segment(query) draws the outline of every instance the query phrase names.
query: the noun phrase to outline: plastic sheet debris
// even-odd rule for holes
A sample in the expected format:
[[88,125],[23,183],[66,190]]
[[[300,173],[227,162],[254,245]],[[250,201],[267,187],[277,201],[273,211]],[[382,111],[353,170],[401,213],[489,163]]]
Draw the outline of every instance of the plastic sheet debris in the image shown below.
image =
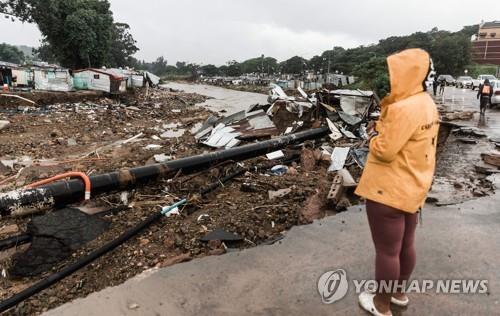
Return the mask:
[[76,209],[71,208],[67,208],[56,212],[49,213],[43,216],[36,217],[28,224],[26,233],[32,235],[32,242],[30,248],[25,252],[14,255],[12,262],[12,266],[8,271],[9,275],[13,277],[24,277],[35,276],[51,269],[63,260],[69,257],[75,251],[88,242],[95,239],[109,228],[109,223],[101,218],[96,216],[91,216],[83,213]]
[[155,161],[158,163],[162,163],[175,159],[175,157],[170,155],[163,154],[153,155]]
[[368,156],[369,150],[365,148],[359,148],[351,150],[351,155],[354,160],[358,165],[360,167],[363,169],[365,167]]
[[243,241],[243,238],[235,234],[226,231],[220,228],[215,229],[215,230],[208,233],[203,237],[200,240],[204,242],[208,242],[214,240],[218,240],[224,242],[236,242]]
[[332,154],[331,159],[331,164],[328,170],[328,172],[334,172],[343,169],[350,151],[350,147],[335,147]]
[[275,160],[284,158],[285,156],[283,152],[284,151],[279,150],[278,151],[272,152],[267,154],[266,157],[270,160]]
[[329,135],[331,139],[335,141],[338,140],[343,137],[343,135],[334,123],[328,118],[326,118],[329,128],[332,133]]
[[272,121],[262,109],[250,112],[241,111],[228,117],[217,120],[211,117],[207,121],[199,130],[195,132],[195,138],[208,146],[216,148],[231,148],[239,145],[242,140],[247,140],[278,135],[280,133]]
[[150,144],[146,146],[145,145],[144,149],[149,150],[154,150],[162,148],[162,146],[160,145],[154,144]]
[[274,175],[278,176],[282,176],[286,174],[288,172],[289,168],[287,166],[283,165],[278,165],[271,168],[271,173]]

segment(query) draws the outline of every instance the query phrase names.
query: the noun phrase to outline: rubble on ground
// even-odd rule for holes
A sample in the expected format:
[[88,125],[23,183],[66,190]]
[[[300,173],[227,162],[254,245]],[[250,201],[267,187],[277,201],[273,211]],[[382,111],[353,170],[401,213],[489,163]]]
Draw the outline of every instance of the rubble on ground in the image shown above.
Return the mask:
[[[0,192],[7,192],[38,180],[69,171],[82,171],[89,175],[171,161],[180,158],[232,148],[321,126],[329,127],[330,135],[239,163],[223,162],[197,174],[184,176],[180,173],[171,179],[163,179],[148,185],[97,196],[88,204],[72,206],[89,215],[102,217],[109,227],[74,247],[67,247],[65,256],[29,277],[16,280],[9,273],[17,255],[27,253],[29,245],[25,245],[4,256],[0,253],[0,269],[8,278],[0,278],[0,298],[5,299],[112,240],[158,210],[184,197],[191,198],[187,207],[177,210],[179,214],[164,219],[114,251],[112,255],[105,256],[22,304],[13,313],[32,315],[110,286],[117,285],[150,268],[163,267],[208,255],[218,255],[237,249],[271,243],[282,237],[288,229],[342,211],[360,201],[353,193],[366,162],[368,141],[367,128],[369,121],[377,119],[381,115],[373,92],[353,90],[323,90],[311,95],[299,90],[296,96],[287,95],[281,88],[273,86],[268,104],[255,105],[244,111],[224,117],[194,105],[205,100],[202,96],[161,89],[139,90],[134,94],[115,99],[102,98],[75,102],[56,102],[42,106],[0,107],[0,119],[9,121],[11,126],[0,131]],[[485,153],[491,144],[478,129],[455,126],[439,163],[435,190],[445,187],[449,195],[464,192],[465,199],[490,194],[493,190],[485,176],[477,172],[480,166],[492,171],[493,166],[478,165],[482,157],[460,154],[469,146],[481,146]],[[1,218],[0,240],[29,231],[31,218]],[[198,194],[202,189],[242,167],[249,170],[205,197]],[[429,198],[443,205],[452,201],[435,194]],[[262,164],[273,166],[265,170],[251,169]],[[453,120],[463,118],[459,114],[448,116]],[[463,168],[460,176],[453,168]]]

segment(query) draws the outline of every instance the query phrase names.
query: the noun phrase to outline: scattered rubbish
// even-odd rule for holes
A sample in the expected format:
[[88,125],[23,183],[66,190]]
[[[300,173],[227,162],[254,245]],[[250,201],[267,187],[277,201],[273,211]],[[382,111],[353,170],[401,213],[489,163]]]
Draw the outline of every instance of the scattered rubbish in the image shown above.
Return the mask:
[[207,214],[202,214],[198,216],[197,221],[198,222],[206,221],[210,219],[210,216]]
[[10,122],[9,121],[1,120],[0,121],[0,131],[6,128],[10,125]]
[[286,189],[282,189],[275,191],[268,191],[268,195],[270,200],[281,198],[282,198],[291,193],[292,192],[292,188],[288,188]]
[[122,142],[122,144],[127,144],[135,141],[139,139],[145,135],[142,133],[140,133]]
[[283,165],[277,165],[271,168],[272,175],[273,174],[277,176],[281,176],[286,174],[289,170],[289,168],[287,166]]
[[221,119],[210,117],[204,125],[198,130],[194,132],[195,138],[205,145],[216,148],[231,148],[239,145],[242,140],[249,140],[278,135],[279,131],[266,113],[262,110],[257,110],[250,112],[242,111]]
[[37,105],[36,102],[33,101],[18,95],[15,95],[2,93],[1,95],[0,93],[0,96],[5,97],[16,98],[29,103],[33,105]]
[[328,172],[333,172],[338,171],[344,168],[345,163],[350,151],[350,147],[335,147],[332,154],[331,159],[331,165],[328,170]]
[[171,208],[165,207],[163,208],[162,209],[163,214],[164,212],[165,217],[177,216],[180,215],[180,211],[178,207]]
[[162,154],[158,154],[153,156],[155,161],[158,163],[162,163],[175,159],[175,157],[170,155]]
[[160,149],[163,147],[160,145],[154,144],[150,144],[146,146],[145,149],[148,150],[155,150]]
[[243,238],[235,234],[226,231],[220,228],[218,228],[208,233],[203,237],[200,240],[204,242],[208,242],[212,240],[218,240],[224,242],[234,242],[243,241]]
[[359,149],[354,149],[350,151],[351,155],[358,166],[362,169],[365,167],[368,156],[369,150],[365,148],[357,148]]
[[342,177],[342,185],[347,188],[351,187],[355,187],[357,186],[357,182],[354,179],[351,174],[346,168],[340,170],[336,173]]
[[343,135],[333,122],[328,118],[326,118],[329,128],[332,133],[329,135],[331,139],[335,141],[338,140],[343,137]]
[[124,191],[120,193],[120,200],[123,205],[129,205],[129,193],[126,191]]
[[281,159],[285,157],[284,153],[280,150],[273,152],[267,154],[266,157],[270,160],[274,160]]

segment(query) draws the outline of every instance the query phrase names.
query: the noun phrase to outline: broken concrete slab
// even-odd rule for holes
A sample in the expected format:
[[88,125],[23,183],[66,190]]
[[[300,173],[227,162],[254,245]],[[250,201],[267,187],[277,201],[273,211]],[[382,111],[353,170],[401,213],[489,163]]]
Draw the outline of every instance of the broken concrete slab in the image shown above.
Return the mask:
[[496,166],[496,167],[500,168],[500,153],[483,153],[481,156],[484,162],[490,165]]

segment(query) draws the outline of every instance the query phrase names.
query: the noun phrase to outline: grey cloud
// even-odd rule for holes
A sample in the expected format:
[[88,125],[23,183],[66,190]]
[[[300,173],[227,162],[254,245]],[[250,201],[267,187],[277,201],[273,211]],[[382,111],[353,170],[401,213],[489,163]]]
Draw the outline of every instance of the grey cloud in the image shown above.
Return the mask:
[[[479,10],[469,1],[447,0],[438,1],[434,0],[369,0],[347,1],[319,0],[297,1],[287,0],[168,0],[164,1],[152,0],[111,0],[112,8],[117,21],[129,23],[141,49],[137,56],[142,59],[151,60],[163,54],[171,64],[180,59],[192,62],[221,64],[231,59],[241,60],[262,55],[273,56],[281,60],[297,55],[310,57],[334,46],[354,47],[362,44],[366,45],[392,35],[402,35],[420,31],[426,31],[436,26],[441,29],[457,30],[465,25],[478,24],[482,19],[490,20],[500,19],[493,12],[500,12],[500,2],[489,2],[487,12]],[[39,34],[34,26],[23,26],[15,25],[13,34],[3,34],[0,40],[18,44],[37,45]],[[5,27],[8,22],[0,20],[0,28]]]

